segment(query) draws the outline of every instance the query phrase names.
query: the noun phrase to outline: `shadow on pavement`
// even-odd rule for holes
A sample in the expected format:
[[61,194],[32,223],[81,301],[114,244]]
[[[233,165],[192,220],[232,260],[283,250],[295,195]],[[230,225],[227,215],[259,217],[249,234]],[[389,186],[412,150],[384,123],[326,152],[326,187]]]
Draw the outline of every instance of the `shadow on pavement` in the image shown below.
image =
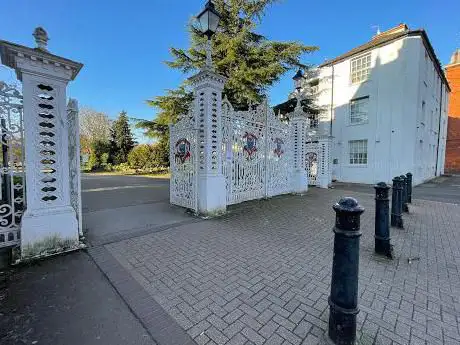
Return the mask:
[[[442,202],[447,203],[460,204],[460,175],[447,176],[438,177],[419,185],[413,188],[413,193],[412,195],[413,199],[417,199]],[[375,195],[374,185],[337,182],[333,182],[332,188],[339,190],[357,192]]]
[[3,276],[4,282],[0,288],[0,344],[45,344],[86,345],[99,344],[122,345],[150,345],[155,343],[141,324],[132,314],[127,306],[89,256],[84,251],[42,261],[30,266],[19,267]]

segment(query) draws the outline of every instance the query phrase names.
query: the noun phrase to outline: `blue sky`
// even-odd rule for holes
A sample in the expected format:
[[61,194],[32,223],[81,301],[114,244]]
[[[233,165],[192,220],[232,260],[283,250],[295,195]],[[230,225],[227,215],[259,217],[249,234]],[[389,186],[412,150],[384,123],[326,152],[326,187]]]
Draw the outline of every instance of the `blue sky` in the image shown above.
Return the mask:
[[[36,26],[43,26],[48,32],[50,39],[48,48],[52,53],[84,63],[84,67],[75,81],[70,84],[70,96],[78,99],[81,106],[89,106],[115,117],[123,108],[133,117],[152,119],[155,111],[145,104],[145,100],[164,93],[165,89],[177,87],[185,76],[168,68],[162,61],[170,59],[168,47],[187,47],[189,38],[185,28],[189,19],[203,8],[205,0],[50,0],[44,1],[22,0],[2,0],[0,39],[11,41],[29,46],[35,45],[31,34]],[[423,0],[353,1],[333,0],[329,1],[283,0],[269,8],[258,31],[273,40],[294,40],[321,47],[319,51],[304,57],[304,62],[314,64],[336,56],[370,39],[378,26],[383,31],[404,21],[411,28],[425,28],[442,64],[447,64],[454,49],[460,47],[460,2],[456,0]],[[270,90],[270,101],[274,104],[284,100],[292,87],[291,72]],[[15,75],[5,68],[0,68],[0,80],[13,81]]]

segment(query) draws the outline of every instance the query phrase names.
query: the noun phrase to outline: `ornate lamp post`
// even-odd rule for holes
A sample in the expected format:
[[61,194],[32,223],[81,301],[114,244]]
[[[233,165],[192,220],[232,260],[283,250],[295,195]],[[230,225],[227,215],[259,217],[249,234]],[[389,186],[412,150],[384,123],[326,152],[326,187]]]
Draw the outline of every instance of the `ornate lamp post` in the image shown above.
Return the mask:
[[215,8],[215,5],[209,0],[206,4],[202,12],[197,15],[197,20],[199,24],[202,33],[207,36],[206,53],[206,67],[211,68],[212,66],[211,40],[211,38],[217,30],[221,17],[219,13]]

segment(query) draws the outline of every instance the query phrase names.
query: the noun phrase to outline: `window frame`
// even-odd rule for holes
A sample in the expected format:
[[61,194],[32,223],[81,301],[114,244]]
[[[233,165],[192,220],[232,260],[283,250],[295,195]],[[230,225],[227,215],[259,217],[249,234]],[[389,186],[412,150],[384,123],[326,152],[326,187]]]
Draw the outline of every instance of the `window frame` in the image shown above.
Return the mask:
[[[369,161],[368,148],[368,139],[358,139],[356,140],[349,140],[348,143],[348,165],[352,167],[366,167]],[[356,150],[352,151],[352,144],[357,143],[361,143],[361,142],[366,144],[361,147],[365,148],[365,151]],[[352,157],[352,153],[354,155],[359,155],[356,157]]]
[[[354,85],[355,84],[359,84],[368,81],[370,78],[370,72],[372,64],[372,52],[369,52],[351,59],[350,62],[350,84]],[[358,61],[362,60],[362,59],[366,59],[369,58],[369,61],[366,61],[366,65],[367,63],[369,64],[366,68],[366,73],[367,71],[365,78],[362,78],[364,68],[358,69],[360,70],[357,69],[358,65]],[[361,73],[361,76],[359,80],[354,80],[354,74],[358,74]],[[353,71],[353,63],[356,62],[356,71]],[[361,67],[363,66],[362,61],[361,62]]]
[[[352,126],[357,125],[367,124],[369,121],[369,112],[370,98],[368,94],[367,96],[365,96],[354,98],[349,101],[349,109],[348,124]],[[363,101],[363,100],[367,100],[367,109],[366,116],[365,120],[362,120],[358,122],[353,122],[352,119],[352,102],[356,102]]]

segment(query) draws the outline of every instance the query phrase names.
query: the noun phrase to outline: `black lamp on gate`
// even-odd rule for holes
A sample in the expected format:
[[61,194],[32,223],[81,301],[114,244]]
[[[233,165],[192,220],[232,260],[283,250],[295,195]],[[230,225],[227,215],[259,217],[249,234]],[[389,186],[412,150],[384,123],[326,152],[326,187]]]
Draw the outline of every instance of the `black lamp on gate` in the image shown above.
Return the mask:
[[206,4],[204,9],[196,16],[201,32],[208,37],[206,48],[206,66],[210,68],[212,64],[211,51],[211,38],[217,30],[221,17],[219,13],[215,8],[214,3],[210,0]]
[[299,69],[292,79],[294,80],[295,85],[295,89],[299,92],[301,88],[302,80],[304,77],[304,75],[301,69]]
[[200,26],[200,30],[208,37],[208,41],[217,30],[221,17],[219,13],[215,8],[215,6],[211,0],[206,3],[205,7],[201,13],[197,15],[197,19]]

